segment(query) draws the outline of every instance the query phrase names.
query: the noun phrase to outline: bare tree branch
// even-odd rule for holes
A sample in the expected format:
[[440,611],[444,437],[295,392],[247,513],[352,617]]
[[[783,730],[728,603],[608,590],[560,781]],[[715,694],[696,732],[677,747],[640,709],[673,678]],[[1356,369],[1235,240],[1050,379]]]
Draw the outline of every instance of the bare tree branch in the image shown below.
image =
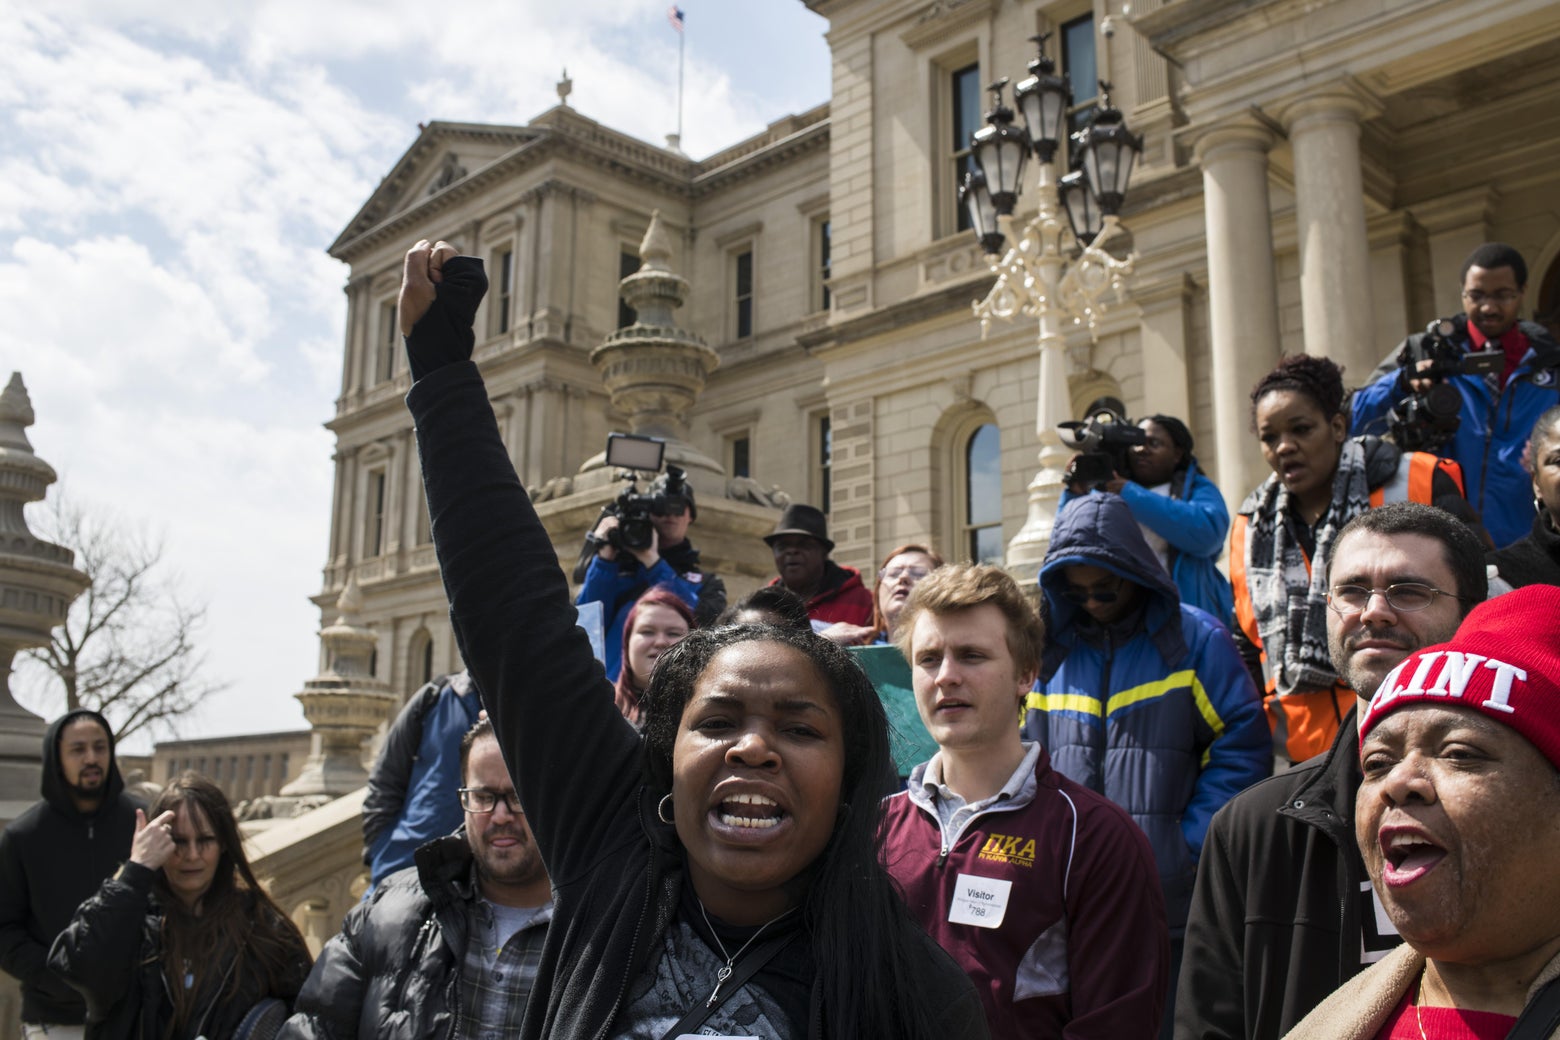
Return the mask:
[[76,551],[76,566],[88,574],[93,584],[71,605],[66,623],[55,630],[51,645],[26,652],[26,657],[41,666],[43,691],[32,700],[62,705],[66,711],[81,707],[97,710],[110,720],[119,741],[139,731],[177,733],[179,719],[207,696],[227,686],[203,675],[206,662],[197,640],[207,615],[205,605],[187,601],[163,563],[163,541],[124,525],[110,514],[80,507],[66,495],[53,494],[39,513],[28,515],[37,534]]

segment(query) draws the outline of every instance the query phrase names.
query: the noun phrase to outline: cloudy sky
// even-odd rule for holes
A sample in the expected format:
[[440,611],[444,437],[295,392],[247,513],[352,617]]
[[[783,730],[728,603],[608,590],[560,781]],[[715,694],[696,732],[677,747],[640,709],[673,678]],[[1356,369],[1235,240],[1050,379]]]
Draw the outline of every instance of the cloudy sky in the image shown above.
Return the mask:
[[[678,38],[659,0],[480,0],[466,4],[344,0],[54,2],[6,5],[0,24],[0,361],[0,381],[21,370],[39,420],[28,435],[77,503],[164,538],[167,559],[187,593],[208,603],[208,674],[232,686],[180,726],[180,737],[284,729],[305,725],[292,694],[317,671],[317,613],[306,597],[318,590],[329,523],[332,439],[322,427],[339,387],[346,269],[323,252],[417,133],[417,123],[437,119],[522,123],[556,103],[555,85],[565,64],[575,85],[570,104],[592,118],[659,144],[674,127]],[[681,0],[687,19],[685,151],[701,157],[829,98],[828,25],[797,0]],[[18,700],[47,716],[62,709],[37,674],[15,677]]]

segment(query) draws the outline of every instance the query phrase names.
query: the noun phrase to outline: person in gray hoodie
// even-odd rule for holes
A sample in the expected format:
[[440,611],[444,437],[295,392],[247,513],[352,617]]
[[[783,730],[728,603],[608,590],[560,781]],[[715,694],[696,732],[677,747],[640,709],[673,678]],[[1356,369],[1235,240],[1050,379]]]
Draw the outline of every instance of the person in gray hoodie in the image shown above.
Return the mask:
[[61,716],[48,727],[43,744],[41,799],[0,832],[0,968],[22,982],[21,1016],[26,1036],[80,1037],[87,1009],[81,996],[46,965],[49,947],[80,906],[128,855],[135,828],[135,810],[141,805],[128,795],[115,757],[113,732],[107,720],[94,710],[78,709]]

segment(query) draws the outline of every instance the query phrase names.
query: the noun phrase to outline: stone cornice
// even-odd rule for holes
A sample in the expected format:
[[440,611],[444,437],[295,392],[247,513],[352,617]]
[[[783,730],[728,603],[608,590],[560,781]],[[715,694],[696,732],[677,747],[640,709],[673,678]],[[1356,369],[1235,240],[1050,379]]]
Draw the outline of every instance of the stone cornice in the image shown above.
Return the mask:
[[716,167],[704,169],[692,181],[692,193],[695,198],[701,198],[816,152],[827,152],[830,140],[830,122],[826,117],[788,136],[741,155],[740,157]]
[[848,320],[831,323],[816,331],[797,335],[797,342],[810,353],[829,349],[961,310],[967,313],[971,302],[983,296],[995,281],[995,276],[986,271],[976,276],[927,293],[921,294]]
[[918,50],[947,40],[950,35],[984,19],[989,21],[997,6],[997,0],[933,0],[921,12],[914,25],[900,34],[900,38],[911,50]]

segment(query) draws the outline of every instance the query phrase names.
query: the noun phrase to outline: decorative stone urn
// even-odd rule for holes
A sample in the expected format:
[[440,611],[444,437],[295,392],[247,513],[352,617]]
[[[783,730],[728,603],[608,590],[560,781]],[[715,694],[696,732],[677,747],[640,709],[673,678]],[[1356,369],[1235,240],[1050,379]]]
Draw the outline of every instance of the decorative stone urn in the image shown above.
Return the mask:
[[375,632],[355,625],[362,606],[361,594],[354,575],[347,583],[337,601],[338,619],[319,633],[327,662],[323,674],[305,683],[305,689],[296,695],[313,730],[311,753],[299,777],[281,789],[281,796],[328,800],[351,792],[367,783],[367,773],[362,764],[364,743],[392,713],[398,704],[387,683],[372,676],[371,663],[377,640]]
[[38,797],[42,745],[47,723],[16,703],[9,688],[12,661],[19,650],[48,645],[52,629],[65,622],[69,605],[91,583],[88,576],[75,568],[73,551],[33,536],[24,518],[23,504],[43,500],[48,486],[57,480],[54,469],[34,454],[24,429],[35,422],[34,412],[20,373],[13,373],[0,398],[0,825],[9,820]]

